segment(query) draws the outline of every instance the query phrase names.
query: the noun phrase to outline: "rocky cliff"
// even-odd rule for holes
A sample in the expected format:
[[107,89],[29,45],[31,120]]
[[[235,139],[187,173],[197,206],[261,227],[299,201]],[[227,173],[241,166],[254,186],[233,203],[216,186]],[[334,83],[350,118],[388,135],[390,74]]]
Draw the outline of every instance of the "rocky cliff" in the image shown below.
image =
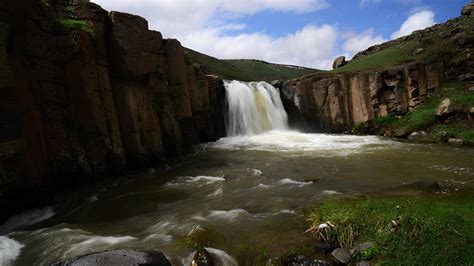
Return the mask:
[[[474,104],[472,90],[474,86],[474,61],[472,60],[474,44],[474,17],[471,11],[474,4],[470,2],[462,11],[462,16],[392,41],[371,47],[359,53],[347,65],[343,57],[336,59],[334,66],[338,68],[328,72],[312,74],[277,84],[281,89],[283,101],[288,112],[292,126],[309,131],[340,133],[363,127],[366,133],[375,133],[393,136],[406,136],[411,132],[437,123],[447,123],[446,117],[435,117],[435,112],[430,110],[429,114],[417,117],[420,121],[425,118],[432,119],[432,123],[402,125],[407,119],[397,122],[394,126],[377,128],[370,124],[375,120],[383,121],[385,116],[396,120],[415,111],[429,98],[435,104],[446,97],[456,99],[456,112],[450,113],[459,115],[461,120],[471,120],[470,111]],[[462,130],[466,134],[471,131],[464,126]]]
[[305,76],[299,79],[291,80],[282,85],[282,93],[285,105],[293,122],[293,126],[323,132],[341,133],[350,131],[354,126],[365,123],[379,117],[390,115],[402,115],[413,110],[428,97],[436,92],[439,87],[442,70],[442,65],[428,65],[412,63],[380,71],[369,71],[357,73],[332,74],[324,73]]
[[223,112],[223,83],[218,77],[204,75],[185,58],[183,48],[177,40],[163,39],[160,32],[149,30],[146,20],[138,16],[117,12],[107,12],[97,5],[83,0],[2,1],[0,5],[0,168],[0,191],[2,216],[7,215],[14,206],[9,203],[13,200],[35,197],[22,197],[23,193],[41,193],[46,188],[66,186],[102,176],[119,174],[157,164],[180,155],[194,144],[214,140],[225,134]]

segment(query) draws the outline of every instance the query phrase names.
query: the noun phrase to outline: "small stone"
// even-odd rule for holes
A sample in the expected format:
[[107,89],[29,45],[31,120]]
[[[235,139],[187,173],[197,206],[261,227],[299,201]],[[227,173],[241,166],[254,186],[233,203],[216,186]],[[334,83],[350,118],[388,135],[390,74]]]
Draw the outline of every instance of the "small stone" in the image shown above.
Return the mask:
[[471,87],[467,90],[470,92],[474,92],[474,85],[473,87]]
[[445,98],[440,104],[437,109],[435,113],[436,116],[440,117],[448,114],[452,112],[451,107],[451,102],[449,98]]
[[340,262],[346,264],[350,262],[351,258],[351,254],[346,250],[342,248],[336,248],[331,254],[332,256]]
[[356,266],[370,266],[370,263],[367,261],[360,261],[356,263]]
[[425,51],[425,49],[421,48],[417,48],[414,52],[415,55],[419,54]]
[[474,113],[474,107],[471,107],[470,111],[469,112],[472,116]]
[[374,247],[376,245],[372,242],[365,242],[361,244],[359,244],[356,246],[351,250],[351,254],[353,254],[365,251],[369,249],[370,248]]
[[453,145],[463,145],[464,143],[465,142],[461,139],[453,138],[449,138],[448,140],[448,144]]

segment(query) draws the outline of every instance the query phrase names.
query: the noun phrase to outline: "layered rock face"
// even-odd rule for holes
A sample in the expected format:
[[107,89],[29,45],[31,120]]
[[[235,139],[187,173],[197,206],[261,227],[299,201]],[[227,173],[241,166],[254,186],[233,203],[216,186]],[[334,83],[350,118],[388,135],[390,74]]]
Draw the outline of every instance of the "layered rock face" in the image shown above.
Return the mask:
[[97,5],[87,1],[46,0],[42,1],[3,1],[0,7],[0,64],[2,68],[0,76],[0,195],[7,197],[21,191],[29,191],[44,187],[67,185],[100,176],[121,173],[157,164],[165,160],[182,154],[193,144],[214,140],[224,135],[224,90],[222,81],[216,77],[204,75],[185,58],[183,48],[177,40],[164,40],[159,32],[149,30],[146,20],[137,16],[116,12],[108,13]]
[[289,113],[290,121],[294,127],[314,131],[340,133],[349,131],[356,125],[365,123],[378,117],[389,115],[402,115],[414,109],[431,94],[435,93],[439,86],[442,66],[438,65],[427,65],[413,63],[381,71],[371,71],[356,73],[337,74],[321,73],[305,76],[301,78],[288,81],[280,85],[285,106]]

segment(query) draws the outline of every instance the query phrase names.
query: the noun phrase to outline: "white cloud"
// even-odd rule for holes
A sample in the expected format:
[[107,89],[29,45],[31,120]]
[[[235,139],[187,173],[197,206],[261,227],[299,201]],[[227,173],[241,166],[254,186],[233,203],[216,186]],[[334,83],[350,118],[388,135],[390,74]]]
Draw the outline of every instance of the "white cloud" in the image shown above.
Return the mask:
[[411,34],[414,31],[425,28],[431,26],[435,24],[434,17],[435,15],[433,11],[428,10],[424,10],[411,14],[407,19],[401,26],[399,30],[395,31],[391,36],[392,40],[393,39]]
[[380,35],[375,35],[374,31],[373,29],[369,29],[361,33],[349,33],[345,34],[345,40],[343,44],[343,48],[345,52],[346,52],[351,56],[355,55],[356,53],[364,50],[371,46],[388,41]]
[[260,59],[272,62],[286,64],[292,64],[320,68],[328,68],[332,62],[337,43],[338,32],[333,26],[327,25],[318,26],[308,25],[303,28],[293,33],[280,37],[273,37],[263,33],[240,34],[229,36],[214,28],[209,28],[186,35],[180,40],[184,45],[219,58],[228,59],[242,58],[253,59]]

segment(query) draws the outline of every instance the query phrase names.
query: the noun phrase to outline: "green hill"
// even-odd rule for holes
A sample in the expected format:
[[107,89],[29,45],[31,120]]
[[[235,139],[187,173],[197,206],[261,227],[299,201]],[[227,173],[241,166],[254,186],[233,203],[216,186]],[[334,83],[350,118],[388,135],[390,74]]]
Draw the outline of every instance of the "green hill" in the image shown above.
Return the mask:
[[290,65],[274,64],[259,60],[245,59],[237,59],[227,60],[219,59],[197,52],[186,47],[185,55],[187,60],[191,60],[195,66],[200,68],[208,73],[217,75],[225,79],[233,79],[245,81],[261,81],[286,80],[312,73],[319,72],[320,70]]

